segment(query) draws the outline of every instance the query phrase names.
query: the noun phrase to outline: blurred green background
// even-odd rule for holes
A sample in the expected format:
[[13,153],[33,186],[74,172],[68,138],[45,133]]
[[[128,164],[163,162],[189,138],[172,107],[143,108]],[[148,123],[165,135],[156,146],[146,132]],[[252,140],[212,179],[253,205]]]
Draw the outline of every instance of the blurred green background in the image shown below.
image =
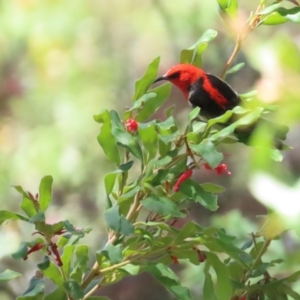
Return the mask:
[[[0,208],[17,211],[21,198],[11,185],[19,185],[33,193],[37,192],[40,179],[45,175],[52,175],[54,179],[54,200],[47,216],[49,223],[68,218],[77,227],[91,226],[94,230],[83,240],[97,250],[105,243],[106,235],[103,218],[104,204],[103,176],[115,167],[106,160],[96,138],[100,127],[93,120],[93,116],[105,108],[121,112],[130,105],[135,83],[155,56],[161,55],[160,74],[178,62],[180,50],[191,46],[208,27],[217,30],[220,34],[209,46],[203,57],[203,69],[214,74],[219,74],[234,48],[234,39],[219,16],[216,1],[208,0],[163,1],[159,0],[128,1],[112,0],[88,0],[84,1],[58,0],[12,0],[0,2]],[[199,171],[195,176],[203,182],[212,181],[228,188],[220,197],[220,208],[217,213],[212,214],[197,206],[191,217],[203,224],[212,224],[225,228],[229,233],[238,237],[240,243],[248,239],[248,233],[254,232],[260,227],[256,215],[266,213],[266,209],[252,196],[248,186],[249,181],[258,170],[270,173],[291,186],[298,181],[300,172],[300,124],[300,24],[287,23],[280,26],[261,26],[250,35],[234,63],[246,62],[246,66],[238,73],[227,77],[230,83],[240,94],[257,88],[259,97],[268,103],[277,102],[280,108],[275,118],[291,127],[287,143],[295,149],[284,152],[284,162],[280,164],[267,159],[264,154],[243,145],[237,145],[222,147],[232,176],[216,177],[215,172]],[[0,272],[8,268],[21,272],[24,276],[0,287],[0,299],[13,299],[25,290],[30,278],[35,274],[35,255],[25,262],[14,262],[9,254],[16,250],[20,240],[31,240],[27,225],[11,222],[0,227]],[[147,274],[132,278],[128,278],[117,284],[117,288],[106,288],[102,293],[114,299],[172,299],[170,295]],[[270,249],[270,257],[282,257],[287,260],[282,266],[274,269],[274,275],[291,273],[300,259],[299,239],[292,231],[284,235],[283,240],[274,242]],[[202,279],[202,268],[182,264],[177,268],[184,285],[189,286],[197,299],[201,299]],[[174,88],[166,106],[176,103],[175,115],[179,122],[185,122],[190,107],[182,100],[182,95]],[[240,26],[256,7],[258,1],[241,0],[239,12]],[[252,185],[252,192],[257,196],[262,194]],[[163,117],[159,111],[156,117]]]

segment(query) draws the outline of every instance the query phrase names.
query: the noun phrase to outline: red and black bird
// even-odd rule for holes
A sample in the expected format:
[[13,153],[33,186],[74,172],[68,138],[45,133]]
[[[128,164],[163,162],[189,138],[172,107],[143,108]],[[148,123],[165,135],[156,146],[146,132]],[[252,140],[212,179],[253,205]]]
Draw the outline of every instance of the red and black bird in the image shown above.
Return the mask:
[[[237,106],[242,106],[242,101],[237,92],[232,89],[231,86],[217,76],[210,74],[195,66],[190,64],[178,64],[169,69],[165,75],[158,78],[153,82],[164,80],[169,81],[181,90],[186,101],[189,101],[193,107],[200,107],[200,115],[206,119],[214,118],[222,115],[227,111],[232,109]],[[288,131],[288,127],[283,125],[276,124],[261,118],[255,124],[251,124],[245,128],[236,130],[235,132],[238,136],[238,138],[242,137],[243,142],[248,141],[250,136],[257,124],[263,122],[271,126],[275,133],[274,142],[275,146],[280,149],[283,144],[281,140],[284,140]],[[237,120],[236,118],[228,121],[227,125]]]

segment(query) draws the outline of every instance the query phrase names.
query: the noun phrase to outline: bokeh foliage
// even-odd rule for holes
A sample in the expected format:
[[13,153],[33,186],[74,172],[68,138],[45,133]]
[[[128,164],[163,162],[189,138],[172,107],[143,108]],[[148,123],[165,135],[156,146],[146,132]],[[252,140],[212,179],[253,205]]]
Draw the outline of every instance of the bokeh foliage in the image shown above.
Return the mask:
[[[46,174],[52,174],[55,179],[54,201],[56,205],[50,208],[50,217],[54,222],[63,218],[81,220],[82,226],[102,223],[104,201],[106,192],[102,177],[112,167],[105,159],[97,143],[98,128],[91,117],[101,110],[114,108],[118,112],[123,111],[125,106],[130,105],[135,79],[142,75],[150,60],[161,53],[161,70],[165,69],[179,60],[180,49],[193,44],[208,27],[217,28],[219,35],[202,58],[204,67],[214,73],[219,74],[233,47],[234,41],[230,39],[217,13],[216,4],[212,1],[176,3],[164,3],[160,1],[149,1],[130,3],[115,1],[50,1],[2,1],[0,9],[1,71],[2,81],[0,99],[1,116],[0,127],[0,179],[1,205],[14,208],[18,206],[19,198],[10,185],[21,184],[27,190],[38,190],[37,182]],[[255,84],[258,90],[259,99],[271,102],[279,100],[280,109],[276,111],[277,119],[292,126],[289,142],[296,150],[300,148],[296,124],[300,117],[299,94],[299,59],[298,26],[288,23],[277,27],[260,26],[246,43],[236,62],[248,62],[262,76]],[[220,205],[226,209],[226,200],[240,208],[244,215],[253,217],[256,211],[241,202],[250,200],[244,196],[248,180],[257,170],[267,172],[290,184],[297,181],[300,172],[298,155],[287,153],[283,164],[277,165],[267,159],[269,152],[264,153],[238,147],[224,149],[230,149],[233,173],[228,191]],[[294,247],[299,244],[293,234],[287,234],[287,242],[273,246],[272,251],[286,258],[286,263],[278,272],[292,271],[299,254]],[[221,223],[230,234],[245,239],[245,234],[256,230],[256,226],[238,214],[228,213],[228,222]],[[19,239],[18,233],[11,239],[11,233],[25,231],[15,225],[8,225],[2,231],[1,242],[7,246],[2,248],[2,256],[16,249]],[[254,83],[255,72],[244,69],[237,73],[244,76],[227,77],[239,92],[246,92]],[[256,8],[248,1],[239,1],[241,16]],[[178,116],[179,123],[186,122],[187,108],[186,113]],[[237,227],[229,228],[235,217],[239,219]],[[199,175],[203,181],[209,180],[207,173]],[[184,103],[176,103],[179,107],[175,113],[183,109]],[[289,256],[283,251],[283,247],[289,248]],[[289,8],[294,5],[286,1],[285,6]],[[105,234],[98,231],[99,240]],[[246,229],[241,232],[236,231],[241,227]],[[95,248],[99,248],[98,242],[94,242]],[[187,284],[194,285],[188,279]],[[270,18],[269,23],[275,20]]]

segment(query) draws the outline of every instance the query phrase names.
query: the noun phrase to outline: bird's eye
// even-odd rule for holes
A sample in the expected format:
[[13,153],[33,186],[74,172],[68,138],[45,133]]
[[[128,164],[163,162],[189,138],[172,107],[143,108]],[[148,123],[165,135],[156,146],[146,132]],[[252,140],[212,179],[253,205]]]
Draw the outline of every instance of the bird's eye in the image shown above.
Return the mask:
[[180,74],[180,72],[175,72],[171,74],[168,76],[168,79],[174,79],[179,78]]

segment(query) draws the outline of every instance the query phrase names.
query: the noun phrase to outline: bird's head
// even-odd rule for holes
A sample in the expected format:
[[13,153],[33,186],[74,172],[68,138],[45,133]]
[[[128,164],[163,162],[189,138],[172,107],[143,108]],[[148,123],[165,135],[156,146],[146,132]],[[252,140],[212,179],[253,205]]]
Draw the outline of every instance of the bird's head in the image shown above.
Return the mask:
[[172,68],[167,71],[165,75],[158,78],[154,81],[154,83],[162,80],[166,80],[177,86],[183,93],[185,98],[188,99],[188,95],[190,90],[191,85],[197,81],[200,77],[204,75],[204,71],[190,64],[179,64],[172,67]]

